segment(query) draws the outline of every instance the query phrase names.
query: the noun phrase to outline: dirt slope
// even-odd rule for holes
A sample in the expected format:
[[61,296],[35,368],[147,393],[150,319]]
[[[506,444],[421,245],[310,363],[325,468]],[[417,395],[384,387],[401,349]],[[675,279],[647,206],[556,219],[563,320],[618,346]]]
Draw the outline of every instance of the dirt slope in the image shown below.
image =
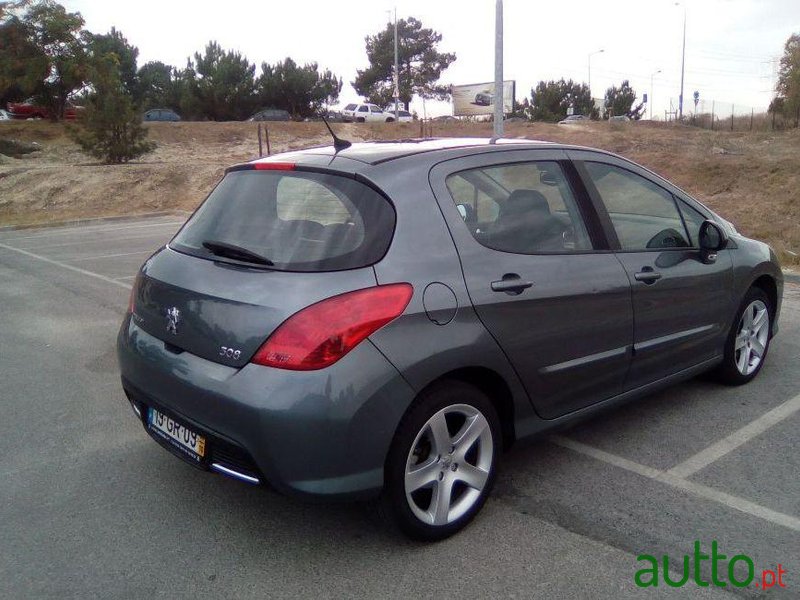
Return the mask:
[[[68,140],[61,125],[40,122],[0,123],[0,138],[40,143],[42,150],[19,158],[0,157],[0,225],[39,223],[72,218],[140,213],[165,210],[192,210],[220,177],[225,166],[258,156],[256,126],[251,123],[149,123],[150,136],[159,144],[156,152],[137,162],[119,166],[101,166],[86,157]],[[641,122],[614,127],[607,123],[567,126],[511,122],[506,128],[507,136],[563,142],[603,148],[624,155],[669,178],[736,224],[742,232],[769,241],[779,252],[785,264],[798,264],[800,251],[800,132],[714,132],[686,127]],[[329,139],[322,123],[269,123],[272,152],[328,143]],[[419,137],[419,123],[366,125],[334,124],[341,137],[356,140]],[[491,124],[474,123],[443,123],[434,125],[433,136],[491,136]]]

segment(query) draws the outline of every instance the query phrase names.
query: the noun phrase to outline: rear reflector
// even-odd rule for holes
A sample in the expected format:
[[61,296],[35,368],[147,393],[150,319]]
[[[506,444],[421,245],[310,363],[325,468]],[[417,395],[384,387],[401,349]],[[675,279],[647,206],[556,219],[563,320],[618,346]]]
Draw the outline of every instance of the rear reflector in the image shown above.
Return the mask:
[[413,288],[408,282],[374,287],[346,293],[316,303],[294,314],[277,328],[251,359],[256,364],[291,370],[318,370],[334,364],[362,341],[379,329],[402,314],[412,297]]
[[255,170],[269,170],[290,171],[295,169],[295,163],[269,162],[258,162],[256,163],[252,163]]

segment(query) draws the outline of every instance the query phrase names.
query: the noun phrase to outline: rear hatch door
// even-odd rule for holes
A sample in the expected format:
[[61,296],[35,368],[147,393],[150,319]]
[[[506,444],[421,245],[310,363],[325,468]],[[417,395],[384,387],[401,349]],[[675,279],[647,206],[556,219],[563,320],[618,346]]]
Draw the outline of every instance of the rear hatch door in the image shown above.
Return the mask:
[[235,170],[227,175],[167,247],[146,262],[135,287],[134,322],[176,352],[187,351],[210,360],[237,367],[245,365],[270,334],[293,313],[328,297],[377,285],[372,264],[381,259],[390,245],[396,217],[391,203],[375,190],[349,176],[296,170],[290,164],[276,168]]

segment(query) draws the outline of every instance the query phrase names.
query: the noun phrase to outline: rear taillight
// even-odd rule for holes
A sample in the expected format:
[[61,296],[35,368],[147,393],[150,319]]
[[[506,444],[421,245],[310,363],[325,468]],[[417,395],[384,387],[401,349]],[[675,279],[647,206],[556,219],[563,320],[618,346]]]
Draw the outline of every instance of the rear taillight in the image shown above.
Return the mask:
[[332,297],[312,305],[294,314],[281,324],[254,355],[252,362],[256,364],[291,370],[314,370],[327,367],[339,360],[370,335],[402,314],[412,297],[413,287],[407,283],[398,283],[359,290]]
[[128,312],[133,315],[135,308],[135,301],[141,277],[141,273],[137,273],[131,288],[129,299]]

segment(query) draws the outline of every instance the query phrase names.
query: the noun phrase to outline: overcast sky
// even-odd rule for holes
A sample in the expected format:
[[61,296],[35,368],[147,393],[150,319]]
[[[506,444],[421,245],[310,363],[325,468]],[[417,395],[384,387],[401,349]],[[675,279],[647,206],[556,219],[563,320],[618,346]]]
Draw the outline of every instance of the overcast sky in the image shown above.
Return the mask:
[[[685,4],[687,24],[686,44],[685,111],[691,111],[693,91],[698,90],[707,110],[715,99],[718,112],[730,111],[730,103],[737,105],[736,112],[765,109],[773,93],[777,63],[787,38],[800,28],[800,0],[689,0],[676,7],[674,0],[622,0],[554,2],[535,0],[505,0],[505,78],[517,80],[516,95],[520,101],[538,80],[565,77],[587,82],[589,54],[604,49],[591,57],[591,85],[594,97],[602,97],[606,88],[627,78],[640,95],[650,90],[651,75],[655,72],[653,95],[654,115],[663,115],[672,97],[676,105],[680,87],[681,45]],[[357,69],[366,67],[364,37],[384,27],[396,5],[398,17],[414,16],[443,35],[441,50],[456,52],[457,60],[445,73],[441,82],[451,84],[475,83],[494,80],[494,0],[369,0],[365,2],[237,0],[214,2],[174,0],[123,2],[104,0],[62,0],[67,9],[80,11],[89,30],[102,34],[115,25],[140,50],[139,65],[154,59],[178,66],[213,38],[225,48],[239,50],[260,68],[261,61],[274,62],[288,56],[300,63],[314,61],[344,77],[342,103],[359,98],[350,85]],[[426,103],[428,115],[451,114],[449,103]],[[422,102],[413,102],[412,108],[422,113]]]

